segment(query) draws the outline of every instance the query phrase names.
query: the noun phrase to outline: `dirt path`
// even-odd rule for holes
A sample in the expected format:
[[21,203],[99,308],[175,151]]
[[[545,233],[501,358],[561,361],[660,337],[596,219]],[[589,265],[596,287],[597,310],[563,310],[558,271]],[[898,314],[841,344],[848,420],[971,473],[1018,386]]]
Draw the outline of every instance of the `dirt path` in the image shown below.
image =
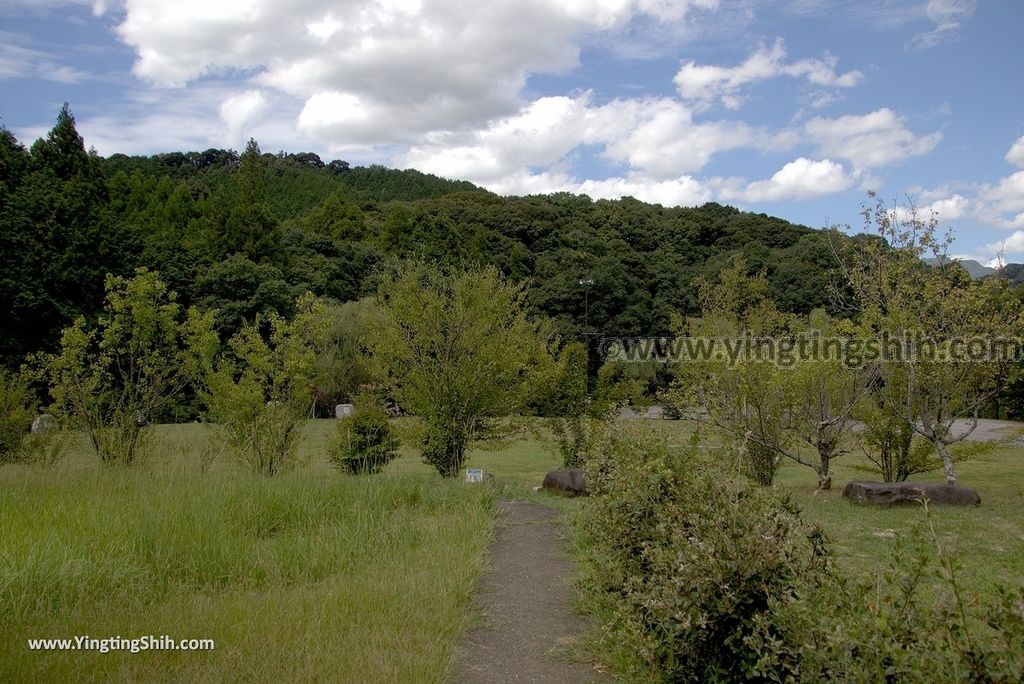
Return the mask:
[[567,529],[556,511],[534,503],[499,501],[499,520],[491,555],[491,569],[479,585],[476,604],[483,614],[482,625],[464,635],[456,658],[454,681],[460,683],[546,682],[555,683],[593,682],[605,678],[589,666],[568,661],[567,654],[584,629],[583,620],[571,609],[570,600],[573,566],[565,551]]

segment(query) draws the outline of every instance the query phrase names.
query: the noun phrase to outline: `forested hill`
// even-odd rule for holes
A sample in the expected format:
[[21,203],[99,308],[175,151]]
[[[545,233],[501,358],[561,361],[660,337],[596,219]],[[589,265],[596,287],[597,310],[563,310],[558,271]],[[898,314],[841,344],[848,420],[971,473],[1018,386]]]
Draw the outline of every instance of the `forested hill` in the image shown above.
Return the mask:
[[696,279],[713,276],[738,253],[752,269],[765,269],[777,300],[786,309],[802,312],[828,304],[827,286],[835,257],[826,232],[712,203],[699,208],[666,208],[633,200],[601,201],[566,194],[502,198],[471,185],[416,172],[350,166],[341,160],[325,163],[313,154],[263,154],[253,142],[242,155],[223,150],[138,157],[100,157],[87,151],[66,108],[47,137],[26,148],[7,131],[0,131],[0,304],[3,320],[0,353],[8,366],[32,351],[54,346],[61,328],[79,314],[93,315],[101,304],[105,273],[125,273],[143,265],[159,271],[185,303],[218,309],[220,330],[226,333],[264,309],[287,313],[298,294],[305,290],[345,301],[372,293],[376,268],[389,258],[417,257],[445,263],[494,264],[511,277],[527,281],[530,308],[553,319],[564,336],[573,337],[585,331],[642,335],[668,333],[672,312],[696,312]]

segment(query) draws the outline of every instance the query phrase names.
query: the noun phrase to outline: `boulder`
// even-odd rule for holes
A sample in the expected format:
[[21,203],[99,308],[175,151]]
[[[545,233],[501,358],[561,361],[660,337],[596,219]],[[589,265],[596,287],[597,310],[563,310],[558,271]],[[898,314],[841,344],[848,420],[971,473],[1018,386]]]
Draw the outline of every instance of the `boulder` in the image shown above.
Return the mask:
[[889,506],[910,503],[921,503],[926,499],[931,504],[944,504],[964,506],[978,506],[981,502],[980,495],[973,489],[961,486],[938,483],[906,482],[886,483],[862,481],[851,481],[844,487],[843,496],[853,502],[871,504],[881,506]]
[[56,430],[60,427],[57,420],[52,414],[40,414],[32,423],[30,429],[31,433],[44,433]]
[[353,415],[354,411],[354,404],[338,404],[335,408],[335,415],[336,419],[340,419],[348,417]]
[[545,489],[550,489],[573,495],[580,494],[586,494],[586,477],[583,469],[577,468],[568,468],[566,469],[560,469],[549,472],[544,478],[542,486]]

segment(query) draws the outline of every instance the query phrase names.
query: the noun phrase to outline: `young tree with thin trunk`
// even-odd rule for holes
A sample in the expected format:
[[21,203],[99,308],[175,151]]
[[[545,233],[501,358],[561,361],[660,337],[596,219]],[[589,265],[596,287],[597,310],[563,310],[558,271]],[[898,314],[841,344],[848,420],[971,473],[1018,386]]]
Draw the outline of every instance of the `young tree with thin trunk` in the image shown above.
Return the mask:
[[415,261],[397,267],[384,277],[378,296],[382,316],[370,336],[370,348],[388,380],[400,405],[423,422],[422,448],[424,459],[446,477],[455,477],[464,464],[470,444],[495,435],[496,421],[518,410],[526,398],[534,359],[546,353],[545,337],[524,312],[523,287],[510,284],[493,267],[475,271],[456,269],[441,270]]
[[1020,299],[1008,296],[1005,282],[997,277],[974,282],[963,268],[947,255],[951,237],[937,237],[937,218],[921,219],[914,209],[892,209],[879,201],[863,210],[866,232],[874,233],[874,239],[847,250],[842,259],[853,295],[852,304],[866,333],[889,340],[898,354],[881,365],[882,381],[892,389],[880,395],[893,411],[899,411],[913,431],[931,443],[941,460],[947,483],[956,484],[955,463],[950,447],[975,431],[981,410],[997,395],[1014,356],[992,343],[1018,341],[1023,324]]
[[64,418],[68,426],[84,430],[101,460],[106,463],[132,464],[145,446],[145,427],[198,380],[202,370],[217,349],[218,341],[213,329],[213,312],[200,313],[191,308],[184,312],[156,273],[140,268],[132,278],[108,276],[106,283],[107,295],[104,310],[96,324],[91,326],[81,317],[63,332],[60,351],[48,359],[48,368],[52,384],[51,393],[56,409]]

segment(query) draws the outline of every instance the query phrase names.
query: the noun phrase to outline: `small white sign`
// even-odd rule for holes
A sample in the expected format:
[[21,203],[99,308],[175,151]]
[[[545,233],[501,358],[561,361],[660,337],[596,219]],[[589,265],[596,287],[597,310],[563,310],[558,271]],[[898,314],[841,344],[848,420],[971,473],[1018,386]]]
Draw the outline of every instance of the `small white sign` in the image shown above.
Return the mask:
[[471,483],[476,482],[482,482],[484,478],[483,477],[483,469],[467,469],[466,474],[466,481]]

